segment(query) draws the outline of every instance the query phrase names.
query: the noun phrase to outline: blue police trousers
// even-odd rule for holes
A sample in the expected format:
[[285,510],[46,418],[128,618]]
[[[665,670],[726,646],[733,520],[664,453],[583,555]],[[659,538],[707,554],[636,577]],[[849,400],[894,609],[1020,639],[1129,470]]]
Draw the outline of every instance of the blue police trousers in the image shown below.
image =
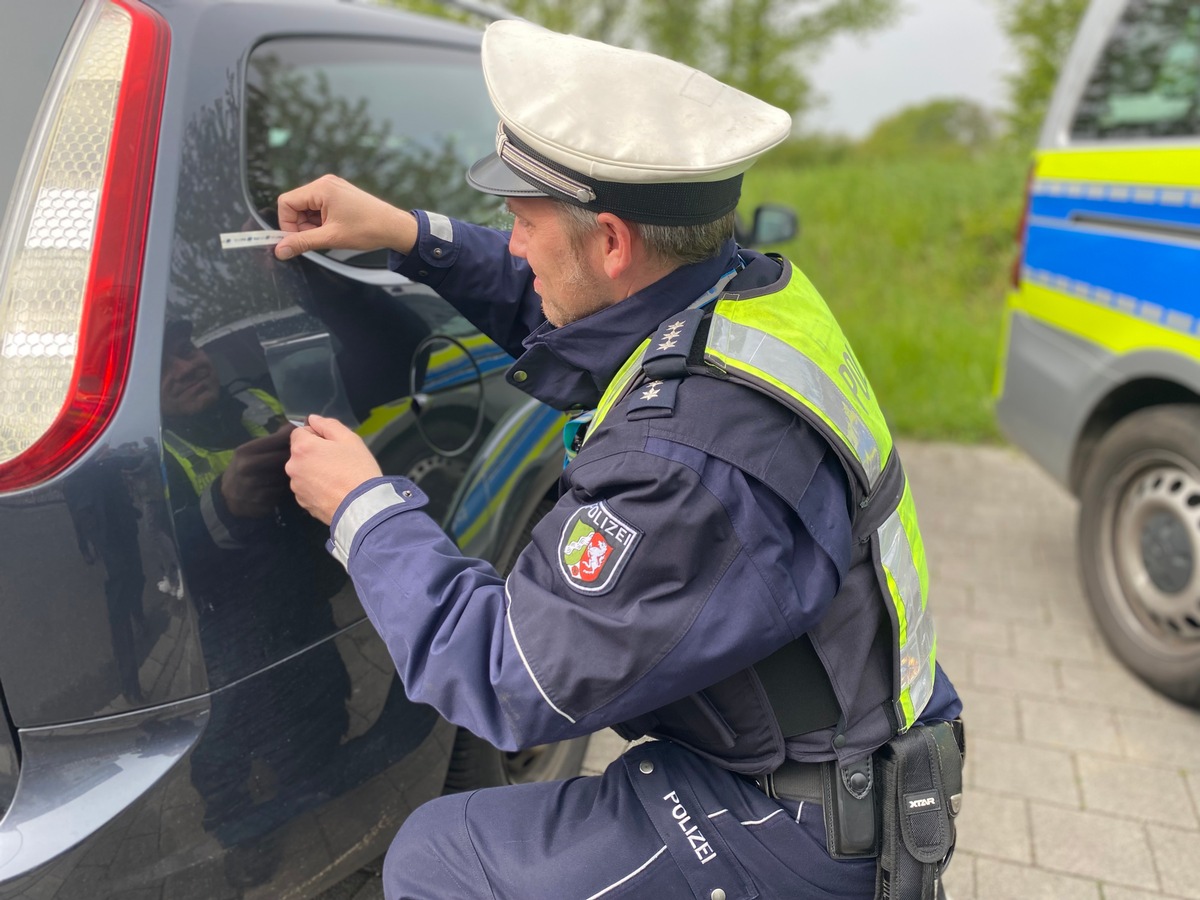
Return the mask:
[[387,900],[585,900],[628,898],[730,900],[761,898],[870,900],[874,893],[875,860],[834,861],[826,852],[822,808],[815,804],[772,800],[745,779],[710,764],[682,748],[667,742],[649,742],[632,747],[600,776],[482,790],[440,798],[418,808],[403,825],[385,861],[384,888]]

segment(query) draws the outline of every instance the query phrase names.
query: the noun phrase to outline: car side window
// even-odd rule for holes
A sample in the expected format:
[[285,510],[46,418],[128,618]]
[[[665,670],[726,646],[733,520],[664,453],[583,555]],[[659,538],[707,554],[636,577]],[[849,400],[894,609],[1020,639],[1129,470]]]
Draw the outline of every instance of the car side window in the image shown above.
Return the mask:
[[[393,41],[288,38],[259,44],[249,58],[246,91],[246,171],[248,192],[256,209],[273,211],[279,194],[332,171],[358,186],[401,207],[432,209],[456,218],[493,225],[500,208],[496,200],[471,189],[462,175],[472,162],[494,149],[495,115],[488,101],[477,54],[427,46],[399,46]],[[330,250],[329,256],[354,265],[378,267],[386,266],[386,253],[354,254]]]
[[1200,7],[1191,0],[1132,0],[1117,24],[1084,91],[1070,130],[1074,140],[1200,135]]

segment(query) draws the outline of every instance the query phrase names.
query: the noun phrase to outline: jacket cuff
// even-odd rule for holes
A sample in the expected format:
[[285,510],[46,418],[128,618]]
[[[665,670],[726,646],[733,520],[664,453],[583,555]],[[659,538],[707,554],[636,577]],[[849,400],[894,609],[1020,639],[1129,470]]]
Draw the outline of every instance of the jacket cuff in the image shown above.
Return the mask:
[[404,254],[394,250],[389,251],[388,267],[399,274],[434,288],[443,281],[458,255],[458,247],[454,240],[455,221],[441,214],[412,210],[418,225],[418,236],[412,252]]
[[381,521],[399,512],[420,509],[427,505],[429,499],[411,480],[401,477],[378,477],[365,482],[349,494],[338,507],[331,522],[331,538],[326,545],[327,549],[344,567],[348,567],[349,557],[363,536]]

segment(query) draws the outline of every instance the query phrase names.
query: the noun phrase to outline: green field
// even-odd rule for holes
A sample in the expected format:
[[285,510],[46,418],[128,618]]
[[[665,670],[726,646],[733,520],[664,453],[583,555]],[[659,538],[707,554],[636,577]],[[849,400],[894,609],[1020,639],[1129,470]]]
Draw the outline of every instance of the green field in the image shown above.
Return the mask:
[[1021,207],[1027,161],[1018,153],[995,153],[972,160],[847,161],[825,165],[756,167],[747,175],[742,210],[767,200],[793,205],[802,220],[799,238],[771,249],[784,253],[810,277],[841,321],[896,433],[911,438],[965,442],[1000,441],[992,410],[992,386],[1000,336],[1003,301],[1015,252],[1014,234]]

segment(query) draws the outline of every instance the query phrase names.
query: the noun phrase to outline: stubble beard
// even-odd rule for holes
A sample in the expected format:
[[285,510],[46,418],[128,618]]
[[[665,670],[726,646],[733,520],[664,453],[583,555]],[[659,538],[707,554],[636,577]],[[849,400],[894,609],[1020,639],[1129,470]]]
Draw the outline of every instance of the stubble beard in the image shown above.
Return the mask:
[[[570,259],[570,267],[560,275],[560,286],[556,296],[548,301],[546,296],[542,295],[542,310],[545,317],[554,327],[563,327],[609,307],[613,301],[604,293],[600,280],[585,268],[578,258]],[[564,298],[568,298],[566,303],[559,303]]]

